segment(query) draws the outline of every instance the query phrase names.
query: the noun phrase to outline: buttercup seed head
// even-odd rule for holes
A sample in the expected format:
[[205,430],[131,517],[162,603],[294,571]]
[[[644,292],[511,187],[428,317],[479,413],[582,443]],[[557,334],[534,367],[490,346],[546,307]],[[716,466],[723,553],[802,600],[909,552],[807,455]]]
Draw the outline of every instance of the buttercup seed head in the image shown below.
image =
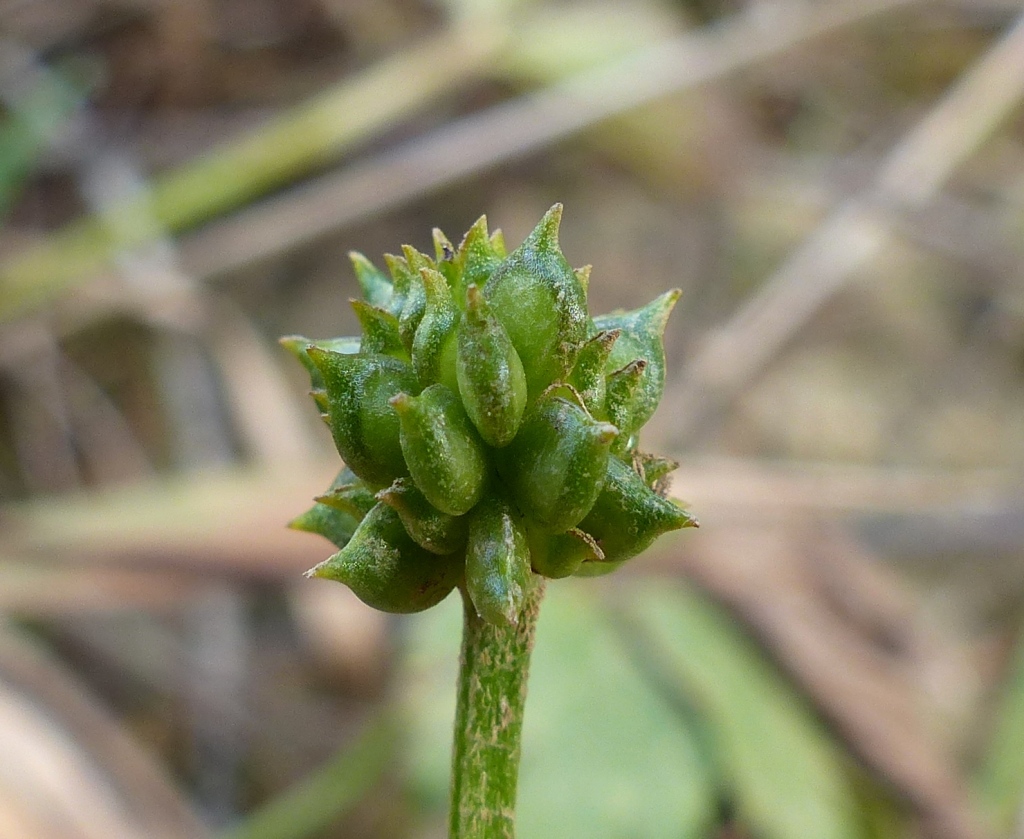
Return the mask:
[[553,206],[519,248],[508,254],[500,232],[489,233],[485,216],[472,226],[457,248],[441,230],[433,230],[433,258],[405,244],[401,257],[385,255],[386,274],[359,253],[350,254],[364,300],[353,302],[363,336],[312,341],[296,335],[281,340],[309,371],[313,394],[346,465],[332,485],[291,527],[325,536],[340,550],[308,574],[344,582],[368,605],[390,612],[413,612],[435,605],[457,585],[464,588],[482,618],[494,624],[515,625],[523,598],[538,576],[595,576],[615,569],[667,531],[697,525],[687,511],[664,495],[675,462],[639,450],[639,433],[659,403],[665,380],[664,329],[679,292],[671,290],[640,309],[592,318],[586,304],[591,268],[571,269],[557,242],[562,205]]

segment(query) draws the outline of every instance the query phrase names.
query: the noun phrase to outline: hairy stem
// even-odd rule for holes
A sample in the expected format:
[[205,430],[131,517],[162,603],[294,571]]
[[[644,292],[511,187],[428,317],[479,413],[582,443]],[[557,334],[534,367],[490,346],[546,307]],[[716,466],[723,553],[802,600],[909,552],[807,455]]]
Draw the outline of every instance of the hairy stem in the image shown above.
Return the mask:
[[481,619],[463,590],[464,619],[454,738],[449,839],[512,839],[515,834],[515,809],[522,725],[530,657],[544,584],[538,576],[535,588],[527,597],[517,625],[513,627],[494,626]]

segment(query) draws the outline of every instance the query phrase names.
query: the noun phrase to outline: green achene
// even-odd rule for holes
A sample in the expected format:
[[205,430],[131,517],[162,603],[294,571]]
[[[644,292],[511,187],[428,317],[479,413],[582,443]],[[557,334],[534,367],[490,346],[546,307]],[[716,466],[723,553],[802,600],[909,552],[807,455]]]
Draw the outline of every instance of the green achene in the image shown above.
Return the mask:
[[437,604],[447,596],[458,582],[460,574],[459,564],[448,556],[440,558],[416,545],[406,532],[400,518],[393,508],[383,503],[377,503],[357,526],[350,539],[338,552],[309,571],[308,576],[332,579],[346,583],[359,598],[372,607],[389,612],[416,612]]
[[418,398],[401,392],[390,400],[399,417],[401,448],[415,484],[434,507],[450,515],[461,516],[468,512],[481,500],[488,477],[488,465],[484,446],[472,428],[458,397],[442,383],[429,386]]
[[515,509],[502,495],[495,493],[480,502],[469,516],[468,540],[466,550],[466,589],[473,604],[480,616],[491,623],[513,626],[517,623],[525,597],[533,585],[530,563],[530,551],[521,515]]

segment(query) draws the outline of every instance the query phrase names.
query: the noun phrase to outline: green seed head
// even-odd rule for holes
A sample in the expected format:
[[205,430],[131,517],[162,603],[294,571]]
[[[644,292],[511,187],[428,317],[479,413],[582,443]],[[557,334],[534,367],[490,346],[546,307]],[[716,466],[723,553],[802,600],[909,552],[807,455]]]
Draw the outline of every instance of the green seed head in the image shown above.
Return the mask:
[[664,494],[674,461],[639,451],[638,435],[661,399],[665,378],[664,329],[679,292],[670,291],[639,310],[592,318],[586,304],[591,267],[573,270],[560,250],[557,237],[562,208],[556,204],[517,250],[508,255],[500,232],[488,233],[486,217],[480,217],[456,248],[441,230],[433,230],[434,257],[403,245],[401,257],[385,255],[386,274],[357,252],[350,255],[364,299],[352,302],[363,336],[313,341],[296,335],[281,341],[309,371],[313,395],[346,465],[330,488],[290,526],[328,537],[340,550],[308,574],[345,582],[367,604],[389,612],[414,612],[436,604],[456,586],[463,587],[482,618],[494,624],[513,625],[537,575],[552,578],[606,574],[646,548],[663,532],[696,525],[694,518]]

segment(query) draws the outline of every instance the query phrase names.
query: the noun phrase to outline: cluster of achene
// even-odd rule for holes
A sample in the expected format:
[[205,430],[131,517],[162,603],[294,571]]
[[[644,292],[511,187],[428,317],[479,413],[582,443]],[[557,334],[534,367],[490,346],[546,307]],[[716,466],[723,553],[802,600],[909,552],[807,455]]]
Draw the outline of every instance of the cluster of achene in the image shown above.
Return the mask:
[[555,205],[518,249],[507,255],[500,232],[489,235],[484,217],[471,228],[457,250],[439,229],[434,231],[435,258],[404,245],[402,257],[385,256],[390,278],[357,253],[352,257],[365,300],[352,300],[363,336],[314,341],[299,337],[283,339],[311,373],[314,397],[346,465],[328,491],[291,526],[327,536],[340,550],[308,573],[344,582],[367,604],[389,612],[414,612],[439,603],[456,585],[463,585],[479,615],[493,624],[513,624],[536,574],[551,578],[607,572],[646,548],[660,533],[696,524],[683,508],[664,496],[665,477],[677,464],[639,451],[638,432],[657,407],[665,383],[663,330],[679,291],[670,291],[639,310],[590,318],[586,297],[590,267],[573,271],[560,250],[557,235],[562,206]]

